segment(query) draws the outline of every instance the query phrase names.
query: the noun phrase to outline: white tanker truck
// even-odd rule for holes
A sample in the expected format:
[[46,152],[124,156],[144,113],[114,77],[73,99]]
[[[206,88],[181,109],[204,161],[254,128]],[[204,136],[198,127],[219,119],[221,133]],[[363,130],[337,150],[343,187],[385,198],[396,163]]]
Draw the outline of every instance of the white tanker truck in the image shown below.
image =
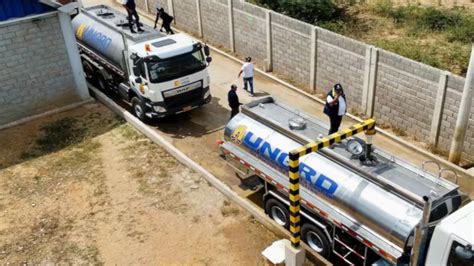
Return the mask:
[[[474,202],[466,203],[456,184],[411,165],[380,150],[373,150],[370,155],[365,152],[365,142],[358,138],[352,138],[332,147],[300,158],[301,238],[315,251],[326,257],[335,258],[338,264],[342,262],[354,265],[408,265],[415,254],[418,259],[411,265],[473,265],[474,221]],[[288,153],[292,150],[317,139],[328,132],[327,124],[285,105],[270,96],[242,106],[242,112],[229,121],[225,128],[224,139],[220,144],[220,153],[241,178],[258,177],[262,185],[265,212],[277,223],[287,228],[290,222],[288,192],[289,187],[288,168]],[[414,244],[415,228],[424,228],[419,246]],[[373,160],[361,160],[361,158],[370,158]]]
[[144,33],[135,34],[130,32],[125,15],[105,5],[99,5],[81,9],[80,13],[73,18],[72,22],[81,56],[83,66],[87,79],[96,83],[100,89],[104,91],[111,90],[116,92],[125,100],[132,104],[134,114],[143,121],[147,119],[163,117],[192,110],[211,101],[210,87],[210,80],[207,68],[212,59],[209,55],[209,48],[183,34],[179,34],[167,36],[143,24]]

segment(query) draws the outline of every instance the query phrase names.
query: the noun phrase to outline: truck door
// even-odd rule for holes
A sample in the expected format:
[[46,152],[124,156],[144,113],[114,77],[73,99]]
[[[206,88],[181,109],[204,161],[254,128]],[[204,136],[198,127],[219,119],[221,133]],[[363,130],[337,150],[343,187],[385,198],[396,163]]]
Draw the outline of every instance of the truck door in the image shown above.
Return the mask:
[[145,97],[148,87],[147,89],[148,83],[148,79],[146,65],[143,59],[135,63],[134,70],[133,72],[130,80],[131,80],[132,87],[134,87],[136,91],[140,93],[141,96]]

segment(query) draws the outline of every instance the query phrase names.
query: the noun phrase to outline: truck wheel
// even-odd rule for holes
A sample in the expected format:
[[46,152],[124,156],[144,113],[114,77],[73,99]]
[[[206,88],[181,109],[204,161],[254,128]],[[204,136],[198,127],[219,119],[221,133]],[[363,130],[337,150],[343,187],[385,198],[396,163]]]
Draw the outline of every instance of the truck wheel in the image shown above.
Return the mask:
[[97,74],[97,84],[99,88],[101,91],[106,92],[108,90],[108,86],[106,81],[102,75],[101,74]]
[[83,60],[82,63],[83,69],[85,76],[85,78],[89,81],[93,81],[95,73],[94,74],[94,70],[91,65],[87,62]]
[[266,202],[265,207],[266,213],[276,222],[280,225],[286,228],[290,227],[289,226],[290,219],[288,218],[290,217],[288,207],[283,204],[277,200],[273,198],[271,198]]
[[302,227],[301,234],[302,240],[306,243],[315,251],[321,255],[326,258],[329,256],[330,252],[330,244],[324,232],[319,228],[311,224],[307,223],[305,223]]
[[145,122],[146,118],[144,105],[141,100],[137,97],[133,97],[131,101],[134,115],[139,119],[144,122]]

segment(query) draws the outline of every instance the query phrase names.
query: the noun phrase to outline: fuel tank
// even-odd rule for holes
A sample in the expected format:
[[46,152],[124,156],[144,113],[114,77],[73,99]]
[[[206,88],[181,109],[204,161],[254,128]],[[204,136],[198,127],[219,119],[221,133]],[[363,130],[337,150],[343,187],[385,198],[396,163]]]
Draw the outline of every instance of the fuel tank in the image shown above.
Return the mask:
[[123,59],[123,52],[125,48],[125,42],[129,45],[155,38],[163,37],[164,35],[144,24],[142,27],[145,31],[137,34],[131,33],[128,26],[128,21],[125,15],[114,9],[104,5],[98,5],[82,9],[81,12],[72,19],[72,24],[77,40],[92,48],[106,58],[117,65],[122,67]]

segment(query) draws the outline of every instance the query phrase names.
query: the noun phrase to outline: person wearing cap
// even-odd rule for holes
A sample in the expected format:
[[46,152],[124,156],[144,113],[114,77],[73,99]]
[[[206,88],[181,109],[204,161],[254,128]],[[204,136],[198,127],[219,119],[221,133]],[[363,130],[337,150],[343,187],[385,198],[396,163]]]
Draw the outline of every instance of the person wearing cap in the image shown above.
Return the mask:
[[330,126],[329,135],[338,131],[341,124],[342,119],[346,112],[347,111],[346,98],[341,84],[338,83],[334,85],[332,90],[327,93],[326,102],[324,109],[324,113],[329,116],[330,122]]
[[237,87],[234,83],[233,85],[232,83],[231,88],[228,93],[228,103],[231,109],[231,114],[230,119],[231,119],[236,115],[239,113],[239,107],[243,104],[239,102],[239,100],[238,96],[236,92],[237,91]]
[[174,18],[172,16],[165,12],[163,8],[157,7],[157,12],[155,21],[154,25],[154,29],[156,29],[159,18],[163,19],[162,20],[162,25],[160,29],[160,32],[162,32],[162,29],[165,28],[167,34],[174,34],[173,30],[171,28],[171,24]]
[[[245,61],[238,75],[239,79],[243,72],[243,77],[244,89],[249,92],[252,97],[254,96],[253,80],[254,72],[254,66],[252,62],[251,61],[251,57],[247,57],[246,59],[245,57]],[[247,83],[248,83],[250,90],[247,89]]]

